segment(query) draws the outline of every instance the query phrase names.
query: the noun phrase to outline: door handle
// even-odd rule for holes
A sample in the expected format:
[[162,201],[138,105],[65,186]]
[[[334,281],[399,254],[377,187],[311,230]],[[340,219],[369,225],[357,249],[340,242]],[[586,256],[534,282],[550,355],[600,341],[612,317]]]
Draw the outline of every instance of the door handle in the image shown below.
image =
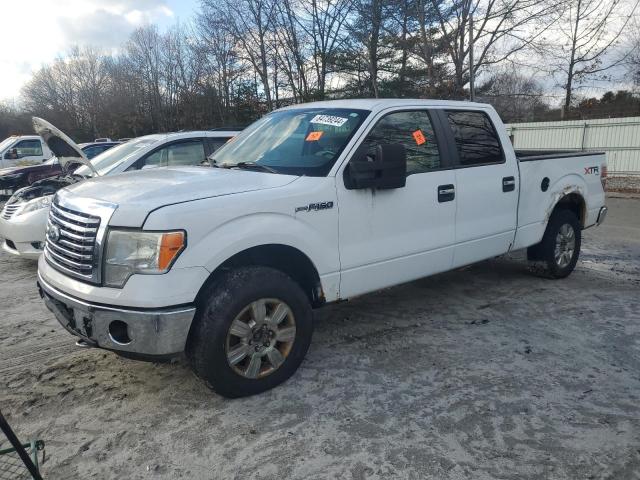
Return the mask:
[[455,187],[452,183],[447,185],[440,185],[437,190],[438,194],[438,202],[440,203],[452,201],[455,199]]
[[508,177],[504,177],[502,180],[502,190],[503,192],[507,192],[514,191],[515,189],[515,183],[516,185],[515,179],[512,175]]

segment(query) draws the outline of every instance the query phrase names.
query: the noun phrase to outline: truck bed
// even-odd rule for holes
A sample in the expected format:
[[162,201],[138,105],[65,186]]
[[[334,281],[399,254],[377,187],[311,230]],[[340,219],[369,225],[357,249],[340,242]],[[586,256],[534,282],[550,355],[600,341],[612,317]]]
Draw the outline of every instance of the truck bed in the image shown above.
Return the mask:
[[518,210],[518,230],[514,244],[514,249],[530,246],[540,241],[553,207],[560,198],[573,193],[583,198],[585,202],[582,221],[585,228],[595,224],[600,207],[605,204],[604,193],[601,183],[600,170],[606,163],[606,156],[603,152],[559,150],[552,151],[538,150],[516,150],[516,156],[519,162],[520,180],[520,200]]

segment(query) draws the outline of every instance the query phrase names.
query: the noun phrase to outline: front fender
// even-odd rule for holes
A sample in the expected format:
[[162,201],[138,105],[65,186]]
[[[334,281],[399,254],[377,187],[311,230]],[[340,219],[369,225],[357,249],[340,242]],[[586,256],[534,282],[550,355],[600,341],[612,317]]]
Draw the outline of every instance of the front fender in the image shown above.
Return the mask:
[[307,223],[286,214],[272,213],[254,213],[230,220],[218,226],[189,247],[190,251],[189,256],[193,258],[193,262],[197,259],[206,259],[203,265],[208,271],[213,271],[230,257],[249,248],[269,244],[277,244],[289,246],[297,249],[309,257],[320,275],[339,271],[339,260],[337,254],[337,231],[333,240],[324,232],[320,232]]
[[[339,280],[338,213],[337,208],[308,212],[295,212],[295,206],[308,203],[309,197],[336,201],[328,192],[332,189],[309,193],[309,189],[302,195],[291,195],[277,200],[268,193],[256,192],[250,195],[237,196],[233,195],[165,207],[152,213],[145,222],[144,230],[161,230],[180,228],[187,231],[187,247],[176,262],[175,268],[203,267],[212,272],[231,257],[247,249],[264,245],[276,244],[295,248],[308,257],[320,276],[327,299],[338,295]],[[248,213],[246,208],[254,208],[259,210]]]

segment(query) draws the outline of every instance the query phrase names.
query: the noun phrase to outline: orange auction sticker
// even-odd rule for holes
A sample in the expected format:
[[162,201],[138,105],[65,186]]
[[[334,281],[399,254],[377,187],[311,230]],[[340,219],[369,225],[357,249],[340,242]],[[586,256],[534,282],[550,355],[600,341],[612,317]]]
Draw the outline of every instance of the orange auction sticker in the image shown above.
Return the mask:
[[306,140],[307,142],[318,141],[321,137],[323,135],[323,131],[311,131],[306,138]]
[[412,135],[417,145],[421,145],[425,143],[426,143],[426,139],[423,133],[420,129],[418,129],[412,133]]

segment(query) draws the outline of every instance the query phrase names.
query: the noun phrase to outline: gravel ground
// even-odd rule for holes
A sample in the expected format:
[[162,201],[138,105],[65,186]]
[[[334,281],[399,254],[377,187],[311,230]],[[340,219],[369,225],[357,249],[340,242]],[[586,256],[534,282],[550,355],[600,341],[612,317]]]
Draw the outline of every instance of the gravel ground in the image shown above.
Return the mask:
[[609,199],[610,213],[605,226],[585,231],[582,258],[572,276],[559,282],[532,277],[520,253],[362,297],[324,310],[318,317],[314,340],[306,362],[289,382],[263,395],[228,401],[207,390],[190,372],[183,360],[170,364],[154,364],[125,360],[101,350],[80,350],[45,309],[35,290],[35,265],[0,253],[0,406],[19,436],[45,439],[48,458],[42,469],[45,478],[210,479],[324,479],[329,478],[476,479],[640,479],[640,200],[619,198]]
[[640,194],[640,175],[634,175],[632,176],[612,176],[607,179],[607,187],[608,191],[623,192]]

